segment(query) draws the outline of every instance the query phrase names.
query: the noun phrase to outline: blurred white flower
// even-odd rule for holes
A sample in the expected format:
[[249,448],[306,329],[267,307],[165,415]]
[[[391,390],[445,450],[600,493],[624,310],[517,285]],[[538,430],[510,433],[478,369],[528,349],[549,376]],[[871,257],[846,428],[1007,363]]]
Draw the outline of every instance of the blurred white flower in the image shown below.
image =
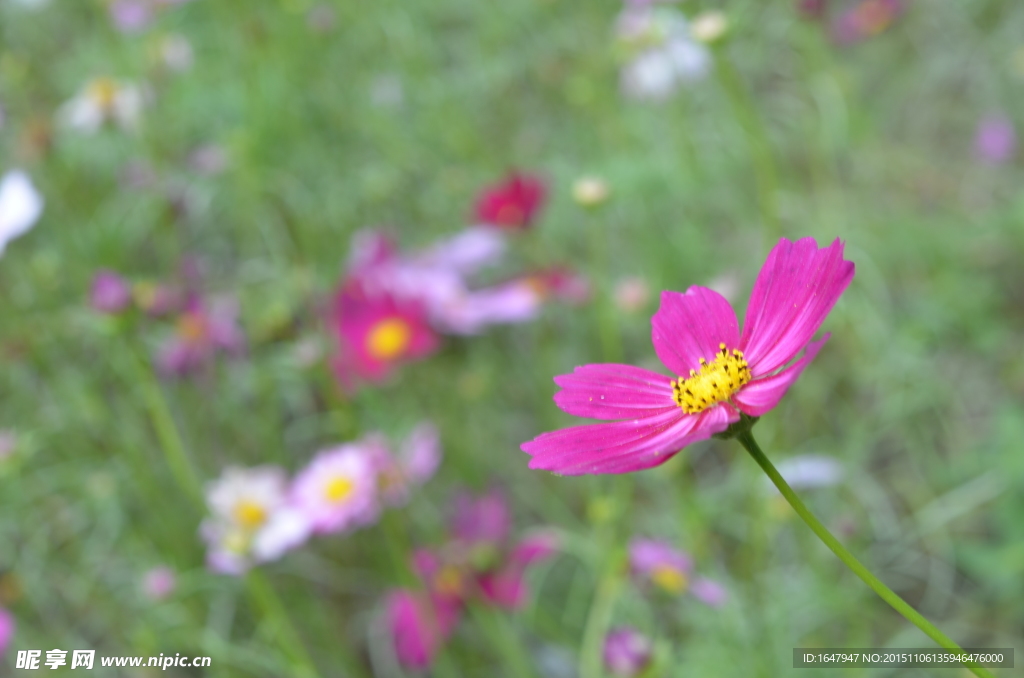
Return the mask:
[[311,534],[311,525],[304,515],[291,505],[287,496],[287,478],[281,469],[269,466],[247,469],[233,467],[226,469],[222,477],[208,488],[206,499],[212,515],[201,526],[201,535],[209,546],[208,565],[215,571],[236,575],[244,573],[252,564],[277,559],[287,551],[304,542]]
[[637,275],[619,280],[616,284],[613,291],[613,300],[617,308],[628,313],[636,312],[644,308],[649,301],[650,289],[645,279]]
[[729,272],[717,276],[707,283],[707,287],[717,292],[727,299],[731,303],[735,303],[739,288],[740,281],[735,273]]
[[42,212],[44,203],[42,196],[36,190],[27,174],[19,170],[12,170],[0,178],[0,254],[2,254],[8,242],[26,232],[35,224]]
[[723,12],[713,10],[704,12],[694,18],[691,27],[691,33],[694,38],[700,42],[707,44],[713,43],[720,39],[726,32],[729,26],[727,17]]
[[[843,466],[839,461],[832,457],[820,455],[800,455],[782,461],[776,464],[776,468],[782,476],[793,489],[806,489],[833,486],[841,482],[843,477]],[[767,485],[777,493],[777,490],[768,477],[764,477]]]
[[681,13],[671,8],[642,5],[628,6],[618,17],[615,31],[618,44],[626,62],[620,74],[623,92],[629,97],[654,101],[667,99],[680,85],[696,82],[707,75],[711,64],[710,54],[705,46],[694,39],[689,23]]
[[580,205],[586,207],[594,207],[604,202],[608,197],[610,193],[610,189],[608,183],[599,177],[589,176],[579,178],[573,185],[572,190],[573,199]]
[[58,120],[69,127],[87,133],[95,133],[106,121],[112,121],[123,129],[130,131],[137,129],[147,97],[146,92],[142,86],[129,82],[121,82],[105,77],[90,80],[76,96],[60,107],[57,114]]
[[161,60],[170,71],[182,72],[191,68],[194,62],[194,53],[190,41],[184,36],[180,34],[171,34],[162,38],[157,46]]

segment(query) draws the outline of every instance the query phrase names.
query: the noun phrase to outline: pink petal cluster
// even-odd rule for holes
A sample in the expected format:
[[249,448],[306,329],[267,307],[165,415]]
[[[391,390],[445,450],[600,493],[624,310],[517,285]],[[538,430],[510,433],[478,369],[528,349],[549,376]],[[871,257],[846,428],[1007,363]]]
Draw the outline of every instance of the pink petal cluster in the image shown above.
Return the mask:
[[245,348],[245,337],[238,323],[239,305],[234,298],[225,296],[206,299],[195,294],[186,303],[184,310],[178,315],[174,331],[159,347],[156,358],[157,367],[164,375],[182,375],[207,368],[217,353],[223,352],[229,355],[237,356],[243,353]]
[[859,0],[855,5],[838,15],[832,25],[832,32],[833,38],[838,44],[848,45],[861,42],[883,32],[902,15],[905,9],[904,0]]
[[1017,142],[1017,136],[1012,121],[1004,115],[992,115],[984,118],[979,121],[975,134],[974,143],[975,156],[982,162],[992,165],[1005,164],[1011,160],[1016,150]]
[[532,225],[533,219],[545,200],[547,193],[546,185],[539,177],[513,172],[501,182],[484,188],[477,200],[475,208],[475,217],[478,222],[501,228],[517,230],[525,229]]
[[173,593],[177,584],[177,579],[174,570],[167,566],[159,566],[151,569],[144,573],[141,584],[142,591],[145,596],[151,600],[158,601],[165,599]]
[[[382,506],[396,506],[406,502],[413,488],[422,484],[432,476],[440,463],[441,453],[439,436],[433,425],[422,421],[394,451],[387,438],[374,432],[362,439],[320,452],[290,481],[283,469],[267,466],[248,469],[228,468],[219,480],[208,487],[207,500],[211,516],[202,523],[200,531],[209,548],[208,566],[215,571],[237,575],[260,563],[275,560],[315,535],[336,534],[360,528],[377,520]],[[147,587],[160,585],[159,578],[165,574],[155,570],[147,575]]]
[[115,0],[109,4],[110,17],[117,29],[125,33],[134,33],[145,29],[154,19],[157,13],[166,6],[181,4],[189,0]]
[[500,261],[506,246],[504,235],[494,228],[483,226],[468,229],[422,250],[402,254],[388,237],[376,231],[358,232],[353,239],[348,272],[335,298],[333,321],[340,347],[333,363],[340,382],[351,391],[361,381],[377,382],[386,379],[397,365],[425,357],[438,348],[438,334],[473,335],[491,325],[524,322],[536,317],[545,301],[552,297],[579,304],[587,299],[590,290],[585,280],[567,269],[555,268],[526,275],[490,287],[473,289],[470,279],[482,268]]
[[620,627],[611,630],[605,638],[602,655],[605,667],[611,675],[627,678],[632,678],[641,674],[651,663],[653,648],[651,640],[632,627]]
[[636,579],[644,583],[650,583],[671,594],[677,595],[688,592],[702,602],[713,607],[719,607],[726,602],[728,594],[722,585],[710,579],[693,577],[693,563],[690,557],[667,542],[649,539],[638,538],[632,540],[629,546],[629,555],[631,571]]
[[462,494],[454,502],[449,542],[436,551],[420,550],[414,554],[413,568],[423,582],[425,591],[398,590],[389,596],[389,617],[397,656],[403,665],[410,668],[424,668],[430,663],[437,650],[454,628],[466,600],[471,598],[506,609],[517,609],[524,604],[528,596],[524,578],[529,566],[554,554],[560,546],[557,536],[545,530],[528,534],[514,544],[510,543],[511,517],[503,494],[495,490],[479,497]]
[[[814,240],[806,237],[794,243],[784,238],[773,248],[755,283],[748,306],[742,335],[739,331],[735,314],[727,299],[711,289],[694,285],[684,293],[663,291],[660,308],[652,318],[652,341],[656,353],[673,377],[623,364],[590,364],[554,379],[562,389],[554,397],[556,405],[573,416],[619,421],[573,427],[543,434],[520,447],[531,456],[530,467],[569,475],[632,472],[660,465],[684,447],[721,432],[740,419],[740,413],[757,418],[773,409],[828,339],[810,341],[854,276],[854,265],[843,258],[843,243],[838,240],[820,250]],[[711,396],[730,375],[711,367],[731,367],[734,378],[740,366],[749,372],[727,396]],[[703,396],[703,406],[691,401],[679,399]]]
[[91,305],[97,312],[115,314],[128,308],[132,302],[132,293],[131,288],[127,281],[115,272],[105,269],[97,272],[93,279],[90,295]]

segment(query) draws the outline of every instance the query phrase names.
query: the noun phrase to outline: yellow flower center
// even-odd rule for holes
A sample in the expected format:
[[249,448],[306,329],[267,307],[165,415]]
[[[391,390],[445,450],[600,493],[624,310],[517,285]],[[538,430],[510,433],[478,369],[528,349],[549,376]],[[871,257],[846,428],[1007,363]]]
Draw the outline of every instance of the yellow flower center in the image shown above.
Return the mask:
[[695,414],[729,398],[751,380],[752,376],[747,363],[739,350],[728,351],[725,344],[721,342],[720,349],[713,361],[709,363],[703,358],[700,359],[700,371],[690,370],[689,377],[679,377],[672,382],[674,400],[687,414]]
[[673,594],[679,594],[685,591],[688,585],[688,579],[685,573],[678,569],[667,565],[663,565],[654,568],[651,574],[651,578],[654,583],[666,591]]
[[257,503],[249,500],[242,500],[235,505],[233,513],[235,521],[242,527],[246,529],[253,529],[261,526],[267,520],[267,513],[264,507]]
[[93,100],[97,106],[105,111],[111,110],[113,106],[117,93],[117,85],[111,78],[98,78],[89,83],[87,91],[88,97]]
[[392,359],[402,354],[407,348],[411,340],[412,334],[411,328],[404,320],[397,318],[389,318],[376,324],[369,332],[366,339],[366,347],[371,356],[379,360],[385,360]]
[[177,324],[177,331],[181,338],[187,342],[193,343],[202,340],[207,334],[208,325],[205,318],[201,314],[195,313],[186,313],[179,317]]
[[462,592],[463,586],[463,579],[459,569],[451,565],[446,565],[439,570],[434,578],[434,585],[436,590],[441,594],[453,596],[458,595]]
[[352,494],[356,484],[348,477],[341,476],[331,480],[326,486],[324,490],[324,495],[329,502],[336,503],[343,501]]

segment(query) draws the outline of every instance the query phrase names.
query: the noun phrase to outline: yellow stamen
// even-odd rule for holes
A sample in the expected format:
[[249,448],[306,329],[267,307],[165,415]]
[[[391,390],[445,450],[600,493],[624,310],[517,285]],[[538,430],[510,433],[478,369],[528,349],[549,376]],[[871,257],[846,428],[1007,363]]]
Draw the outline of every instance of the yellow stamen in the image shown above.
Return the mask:
[[462,576],[459,570],[455,567],[450,565],[446,565],[434,576],[434,586],[439,593],[446,595],[457,595],[461,593],[463,588]]
[[200,314],[191,312],[182,315],[178,318],[177,325],[177,331],[181,338],[188,342],[196,342],[202,340],[207,334],[208,325],[204,316]]
[[355,487],[355,483],[349,478],[343,476],[332,479],[325,487],[324,494],[328,501],[335,503],[343,501],[350,496]]
[[405,321],[399,318],[388,318],[376,324],[369,332],[366,339],[366,347],[371,356],[379,360],[385,360],[392,359],[400,355],[407,349],[412,337],[412,330]]
[[672,381],[674,401],[687,413],[696,414],[720,402],[727,400],[752,378],[748,364],[739,350],[728,351],[725,344],[721,343],[719,352],[710,364],[704,358],[700,359],[701,371],[691,370],[688,378],[680,377]]
[[654,583],[666,591],[673,594],[679,594],[685,591],[688,585],[688,579],[686,574],[679,569],[666,565],[655,567],[651,574],[651,578]]
[[97,78],[89,83],[87,90],[87,96],[100,108],[106,112],[112,109],[117,93],[118,88],[116,83],[110,78]]
[[242,500],[235,505],[233,513],[236,522],[242,527],[246,529],[253,529],[262,525],[267,520],[267,513],[264,507],[255,502],[247,500]]

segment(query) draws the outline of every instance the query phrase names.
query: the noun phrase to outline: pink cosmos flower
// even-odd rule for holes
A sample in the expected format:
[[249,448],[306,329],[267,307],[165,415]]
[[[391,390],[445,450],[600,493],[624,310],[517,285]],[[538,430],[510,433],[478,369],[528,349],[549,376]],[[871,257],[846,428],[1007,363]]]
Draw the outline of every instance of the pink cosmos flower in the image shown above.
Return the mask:
[[404,667],[418,670],[429,666],[440,647],[451,634],[458,620],[460,610],[457,605],[442,598],[404,589],[391,592],[387,599],[386,612],[388,627],[392,637],[397,658]]
[[563,389],[554,396],[555,403],[570,415],[620,421],[574,427],[542,434],[520,447],[531,456],[530,467],[569,475],[631,472],[660,465],[684,447],[721,432],[740,419],[740,412],[756,418],[773,409],[828,339],[810,341],[854,275],[854,264],[843,259],[843,243],[838,240],[820,250],[812,237],[793,242],[783,239],[774,247],[758,277],[750,298],[742,336],[738,329],[735,313],[726,299],[711,289],[693,285],[684,293],[663,291],[660,308],[652,319],[652,340],[656,354],[675,376],[667,376],[641,368],[617,364],[594,364],[577,367],[572,374],[556,376],[555,383]]
[[15,631],[15,620],[12,614],[0,607],[0,657],[2,657],[10,643]]
[[475,207],[475,216],[478,221],[488,225],[514,230],[522,230],[530,226],[536,213],[544,202],[547,190],[544,182],[539,177],[525,174],[513,173],[500,183],[487,187],[481,192]]
[[493,490],[483,496],[475,498],[464,494],[457,497],[454,503],[452,527],[453,543],[449,549],[449,560],[468,569],[478,592],[487,602],[509,609],[519,608],[525,603],[528,594],[524,580],[527,567],[556,553],[559,545],[558,536],[546,531],[540,531],[527,536],[509,549],[508,538],[511,527],[511,518],[506,500],[500,491]]
[[306,468],[297,475],[292,485],[290,493],[293,505],[305,515],[316,533],[336,533],[364,525],[376,519],[379,509],[377,498],[377,480],[371,452],[365,444],[351,443],[328,450],[317,455]]
[[653,649],[651,641],[645,636],[635,629],[630,627],[619,627],[610,631],[606,637],[603,649],[603,658],[606,669],[613,675],[628,678],[640,675],[648,666],[651,662]]
[[648,539],[633,539],[629,546],[630,567],[634,575],[642,581],[648,581],[668,593],[678,595],[688,591],[701,601],[713,607],[718,607],[725,603],[727,596],[725,589],[718,583],[708,579],[692,577],[693,567],[691,558],[686,554],[676,549],[666,542]]
[[97,272],[94,276],[90,293],[90,302],[93,308],[102,313],[119,313],[132,303],[132,294],[130,286],[122,277],[115,272],[104,269]]
[[388,506],[398,506],[407,502],[412,488],[421,485],[434,475],[441,460],[441,451],[439,433],[436,427],[428,422],[420,422],[400,446],[396,454],[383,436],[377,435],[368,436],[366,442],[377,477],[381,501]]
[[424,309],[421,303],[399,300],[389,294],[368,295],[359,283],[352,281],[337,294],[335,325],[340,348],[334,360],[335,371],[343,386],[351,390],[360,381],[380,382],[386,379],[399,364],[425,357],[438,348],[438,339],[427,323]]
[[208,301],[194,294],[178,318],[175,331],[159,348],[156,361],[161,372],[167,375],[181,375],[202,369],[210,364],[215,354],[222,351],[236,356],[244,350],[245,338],[237,322],[238,306],[234,299],[227,297],[216,298]]

